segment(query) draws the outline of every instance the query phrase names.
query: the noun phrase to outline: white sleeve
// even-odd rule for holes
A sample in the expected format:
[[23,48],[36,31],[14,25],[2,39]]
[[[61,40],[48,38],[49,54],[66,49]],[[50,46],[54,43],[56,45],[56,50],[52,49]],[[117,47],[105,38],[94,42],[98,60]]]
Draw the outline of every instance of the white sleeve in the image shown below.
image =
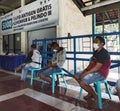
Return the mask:
[[42,59],[41,61],[41,56],[39,51],[35,50],[34,49],[32,57],[32,61],[36,62],[41,63]]

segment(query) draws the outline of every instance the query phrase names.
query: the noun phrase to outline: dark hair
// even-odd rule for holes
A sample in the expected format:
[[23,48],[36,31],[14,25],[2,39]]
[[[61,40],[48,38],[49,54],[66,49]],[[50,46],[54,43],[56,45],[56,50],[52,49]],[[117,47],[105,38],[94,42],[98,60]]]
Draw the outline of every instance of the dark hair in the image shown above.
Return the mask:
[[32,48],[36,49],[36,45],[34,44],[32,44],[31,47]]
[[59,47],[59,44],[56,42],[52,42],[51,47],[57,47],[55,46]]
[[105,39],[103,37],[99,36],[95,37],[100,40],[101,44],[102,42],[104,47],[105,44]]

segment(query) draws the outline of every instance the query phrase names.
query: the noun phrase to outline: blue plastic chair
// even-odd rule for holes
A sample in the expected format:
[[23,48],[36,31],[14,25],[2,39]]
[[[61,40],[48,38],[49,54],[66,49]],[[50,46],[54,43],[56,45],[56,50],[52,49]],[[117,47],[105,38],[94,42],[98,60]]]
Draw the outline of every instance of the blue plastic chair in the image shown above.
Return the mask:
[[30,84],[32,87],[34,76],[35,72],[42,70],[41,69],[41,64],[42,58],[40,54],[39,61],[40,63],[38,68],[32,68],[34,67],[26,68],[26,77],[29,70],[30,71],[31,71]]
[[[64,76],[65,76],[63,71],[59,71],[61,72],[56,72],[52,74],[52,94],[54,94],[55,90],[55,79],[57,78],[59,81],[59,77],[57,76],[61,75],[65,84],[65,85],[67,89],[67,84]],[[44,85],[44,81],[42,81],[42,89]]]
[[[102,80],[102,81],[95,82],[94,84],[95,90],[98,96],[98,105],[99,109],[102,109],[102,101],[101,92],[101,88],[100,86],[103,82],[104,83],[106,88],[106,92],[108,93],[110,99],[112,99],[112,97],[109,89],[108,84],[106,80]],[[80,92],[78,98],[79,102],[82,95],[83,89],[81,87]]]
[[65,85],[67,89],[67,84],[64,76],[64,72],[62,70],[61,72],[57,72],[52,74],[52,94],[54,94],[55,90],[55,77],[59,76],[60,75],[61,75],[65,84]]
[[25,69],[28,71],[26,72],[31,71],[30,84],[32,87],[34,76],[34,75],[36,71],[40,71],[41,69],[41,67],[37,68],[29,68]]

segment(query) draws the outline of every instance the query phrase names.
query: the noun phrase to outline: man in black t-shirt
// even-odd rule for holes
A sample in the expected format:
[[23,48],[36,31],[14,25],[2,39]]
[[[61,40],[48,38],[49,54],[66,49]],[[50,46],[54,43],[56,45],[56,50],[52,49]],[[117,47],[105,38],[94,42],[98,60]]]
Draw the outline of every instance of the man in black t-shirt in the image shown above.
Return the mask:
[[93,56],[90,63],[87,68],[82,71],[77,73],[77,74],[74,75],[74,77],[78,82],[81,88],[83,88],[87,93],[88,91],[88,95],[85,97],[83,98],[86,100],[91,99],[91,97],[94,99],[95,105],[98,105],[98,99],[97,95],[93,89],[90,85],[91,83],[95,83],[95,82],[103,80],[107,78],[109,72],[111,60],[110,61],[110,56],[107,50],[104,48],[105,42],[104,38],[98,36],[98,37],[95,38],[94,42],[94,46],[95,52],[94,50]]
[[107,78],[110,66],[111,60],[110,59],[110,55],[106,49],[102,48],[100,51],[96,51],[98,50],[94,51],[92,59],[93,64],[93,68],[94,66],[97,62],[103,64],[102,67],[97,71],[105,78]]

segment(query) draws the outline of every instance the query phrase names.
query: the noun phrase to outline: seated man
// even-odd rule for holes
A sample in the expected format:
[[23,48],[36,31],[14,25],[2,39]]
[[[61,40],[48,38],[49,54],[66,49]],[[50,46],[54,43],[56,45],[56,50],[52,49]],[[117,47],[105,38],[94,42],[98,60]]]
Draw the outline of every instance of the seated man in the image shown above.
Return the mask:
[[65,62],[66,56],[66,52],[64,48],[63,47],[59,47],[58,43],[54,42],[51,44],[51,49],[56,53],[54,54],[51,62],[47,64],[46,68],[43,69],[40,73],[40,78],[50,83],[51,85],[51,81],[52,81],[50,77],[50,75],[51,75],[55,72],[60,72],[62,67]]
[[95,50],[92,57],[91,61],[87,68],[81,72],[78,73],[74,75],[74,77],[78,82],[81,88],[83,88],[86,92],[87,90],[88,94],[84,99],[91,99],[89,98],[93,97],[96,104],[97,106],[98,100],[97,95],[93,89],[90,85],[92,83],[97,82],[97,81],[106,79],[108,75],[111,61],[110,58],[110,56],[107,50],[106,49],[105,50],[103,46],[105,45],[105,41],[104,38],[98,36],[98,37],[95,38],[94,43],[94,48]]
[[31,50],[28,55],[26,59],[24,64],[22,64],[22,69],[21,80],[25,80],[26,78],[26,72],[27,74],[26,69],[31,67],[34,68],[39,68],[41,63],[41,56],[39,51],[37,50],[36,49],[36,45],[34,44],[31,45]]
[[118,96],[120,101],[120,79],[119,79],[116,84],[117,94]]

